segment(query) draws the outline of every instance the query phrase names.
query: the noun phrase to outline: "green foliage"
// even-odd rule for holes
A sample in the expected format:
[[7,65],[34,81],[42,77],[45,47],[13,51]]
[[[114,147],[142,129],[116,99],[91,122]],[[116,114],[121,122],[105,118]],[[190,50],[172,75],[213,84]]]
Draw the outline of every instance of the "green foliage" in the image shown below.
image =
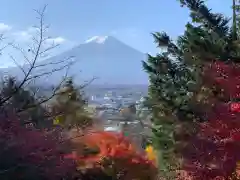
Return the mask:
[[238,0],[233,0],[233,7],[232,5],[233,12],[233,16],[236,16],[234,17],[236,18],[233,17],[233,25],[235,22],[236,26],[236,31],[239,35],[240,31],[240,1]]
[[[186,6],[190,11],[190,15],[192,22],[186,24],[186,30],[183,36],[179,37],[178,42],[179,45],[184,52],[185,56],[191,57],[195,60],[197,59],[203,61],[211,61],[215,60],[230,61],[238,61],[240,56],[239,52],[239,33],[235,26],[235,18],[236,14],[237,13],[233,12],[232,25],[234,26],[229,26],[230,19],[225,17],[219,13],[214,13],[209,9],[207,7],[202,0],[180,0],[182,6]],[[196,62],[193,63],[196,64]]]
[[23,88],[23,87],[19,88],[18,82],[13,78],[11,77],[2,82],[1,91],[0,93],[1,99],[8,99],[2,106],[2,110],[6,111],[7,112],[11,112],[13,111],[17,113],[22,124],[28,124],[30,123],[37,128],[42,128],[46,127],[47,124],[45,119],[46,111],[42,105],[38,103],[38,102],[32,91]]
[[164,48],[168,50],[154,57],[149,55],[147,62],[143,62],[144,70],[148,73],[150,82],[149,90],[148,105],[152,111],[152,118],[154,126],[153,131],[154,136],[152,141],[155,148],[159,150],[159,165],[160,170],[168,176],[168,172],[172,171],[172,168],[177,166],[174,152],[175,150],[174,130],[175,126],[178,121],[183,121],[192,120],[194,115],[192,112],[191,107],[188,106],[194,94],[195,89],[191,87],[195,86],[195,79],[190,67],[185,64],[182,60],[182,53],[179,48],[175,45],[165,33],[154,33],[155,42],[156,42],[160,48]]
[[90,118],[85,110],[86,104],[87,106],[86,102],[81,95],[81,94],[77,88],[75,88],[72,79],[69,79],[66,83],[60,90],[60,91],[56,97],[56,101],[52,104],[52,110],[55,115],[57,115],[56,120],[60,122],[57,123],[59,124],[66,128],[71,128],[75,127],[80,128],[84,128],[92,124],[92,119]]
[[234,26],[230,27],[229,24],[230,20],[219,13],[214,13],[208,9],[202,0],[180,0],[180,5],[187,7],[190,11],[190,15],[192,22],[187,23],[185,31],[183,35],[178,37],[175,44],[166,33],[154,33],[153,36],[158,47],[165,51],[155,56],[149,55],[148,60],[142,64],[144,69],[148,74],[150,83],[149,88],[148,105],[152,112],[152,118],[154,126],[153,131],[153,144],[159,151],[159,157],[160,171],[170,172],[172,166],[176,166],[175,162],[177,162],[174,157],[177,144],[175,133],[175,127],[182,123],[188,127],[194,122],[205,119],[203,106],[208,105],[207,98],[213,94],[211,90],[205,87],[202,77],[205,63],[211,62],[216,60],[227,61],[231,60],[237,62],[240,58],[239,39],[238,30]]

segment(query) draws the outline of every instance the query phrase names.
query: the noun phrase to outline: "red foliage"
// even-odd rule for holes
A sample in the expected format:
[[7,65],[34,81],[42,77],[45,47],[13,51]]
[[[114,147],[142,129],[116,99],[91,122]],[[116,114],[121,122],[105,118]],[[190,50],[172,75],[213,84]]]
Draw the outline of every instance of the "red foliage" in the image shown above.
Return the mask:
[[193,176],[193,179],[200,180],[209,180],[219,178],[227,179],[236,169],[236,164],[240,159],[240,113],[239,115],[240,106],[237,102],[229,103],[227,101],[238,98],[240,94],[240,67],[234,64],[225,64],[222,62],[216,62],[207,67],[206,74],[205,73],[208,85],[215,87],[222,92],[224,98],[222,98],[225,102],[215,99],[215,105],[208,115],[209,121],[199,124],[199,132],[195,136],[191,138],[190,142],[183,154],[185,160],[184,169],[189,172],[189,175]]
[[240,95],[240,66],[237,64],[231,63],[227,64],[223,62],[216,61],[216,62],[206,66],[205,73],[206,74],[205,78],[205,82],[210,86],[217,86],[220,91],[221,89],[223,93],[225,97],[226,98],[238,98]]
[[118,176],[118,179],[130,180],[135,179],[144,180],[148,180],[152,179],[156,176],[157,170],[153,162],[148,160],[145,156],[145,154],[138,153],[137,149],[132,145],[128,139],[121,134],[116,133],[112,132],[104,132],[96,132],[90,133],[86,135],[79,140],[80,142],[85,144],[88,148],[92,149],[97,148],[98,150],[97,154],[92,154],[87,156],[82,152],[78,152],[78,154],[73,154],[71,158],[77,159],[83,168],[90,167],[90,169],[103,169],[103,171],[112,176]]
[[68,160],[64,160],[62,152],[58,148],[58,144],[57,140],[51,137],[44,135],[44,133],[34,130],[27,129],[23,127],[15,120],[6,120],[6,118],[1,118],[0,125],[0,160],[0,179],[17,179],[21,180],[22,179],[26,180],[35,179],[42,179],[51,180],[60,179],[66,177],[70,174],[74,173],[75,167],[74,163]]
[[240,103],[238,102],[234,103],[234,102],[230,104],[230,108],[231,112],[237,112],[235,113],[240,112]]

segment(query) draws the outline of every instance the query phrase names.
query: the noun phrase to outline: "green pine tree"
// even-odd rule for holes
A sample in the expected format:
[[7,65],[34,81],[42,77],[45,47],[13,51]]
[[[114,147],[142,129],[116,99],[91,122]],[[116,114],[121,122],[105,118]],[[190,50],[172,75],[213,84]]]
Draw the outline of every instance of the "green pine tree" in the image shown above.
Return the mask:
[[232,0],[232,24],[234,31],[234,32],[236,36],[236,37],[234,38],[239,39],[240,35],[240,0]]
[[180,123],[184,127],[184,131],[188,129],[187,127],[194,125],[194,122],[199,121],[206,120],[204,112],[200,107],[208,107],[208,97],[212,95],[212,90],[205,87],[202,79],[203,71],[203,65],[207,62],[212,62],[217,60],[229,62],[236,62],[240,60],[239,47],[239,32],[237,24],[237,10],[233,7],[233,12],[232,25],[230,26],[230,20],[221,14],[212,12],[207,7],[202,0],[180,0],[181,5],[186,7],[190,10],[192,22],[186,23],[186,29],[183,35],[178,37],[175,44],[166,33],[154,33],[153,36],[158,47],[167,50],[155,56],[149,55],[148,60],[143,63],[144,70],[148,73],[150,82],[148,100],[148,104],[152,112],[152,118],[154,126],[153,131],[153,144],[158,151],[159,157],[159,168],[166,177],[172,176],[171,169],[175,169],[178,167],[176,150],[178,146],[178,137],[175,135]]
[[[199,76],[197,85],[204,86],[204,82],[202,82],[203,67],[207,63],[211,63],[217,61],[222,61],[226,63],[233,63],[238,64],[240,59],[240,10],[240,4],[239,0],[232,0],[232,17],[228,18],[219,13],[214,13],[206,6],[202,0],[180,0],[181,5],[188,8],[190,11],[190,15],[192,19],[192,22],[189,22],[186,26],[186,30],[183,36],[180,36],[177,43],[183,51],[185,57],[184,59],[187,63],[191,65],[195,72],[198,72]],[[216,87],[212,86],[211,88],[208,88],[209,96],[214,96],[214,98],[221,98],[221,93]]]
[[178,163],[176,163],[175,148],[176,143],[174,137],[174,131],[175,127],[179,121],[186,121],[191,120],[195,117],[188,105],[190,102],[194,94],[194,88],[193,88],[195,81],[194,74],[191,70],[182,60],[183,56],[180,50],[170,39],[165,33],[155,33],[153,35],[157,44],[161,48],[167,48],[167,51],[154,57],[149,55],[147,62],[143,62],[144,70],[148,73],[150,82],[149,91],[148,104],[152,112],[152,120],[154,125],[152,142],[156,149],[158,149],[159,159],[159,168],[162,174],[172,179],[174,175],[174,170],[178,167]]
[[86,102],[79,91],[74,85],[72,79],[70,78],[66,83],[60,90],[60,91],[56,97],[56,101],[53,103],[52,108],[53,113],[57,115],[56,119],[54,120],[58,121],[57,124],[59,124],[66,128],[79,128],[83,129],[88,126],[92,124],[92,120],[88,115],[85,109],[85,108],[87,104]]
[[[211,62],[215,60],[228,61],[239,61],[240,54],[239,47],[239,32],[238,27],[239,21],[237,21],[239,16],[237,12],[238,6],[237,0],[233,0],[233,17],[229,18],[224,17],[221,13],[214,13],[206,6],[202,0],[180,0],[181,5],[188,8],[191,12],[190,15],[192,22],[187,23],[185,32],[183,36],[179,37],[178,43],[183,50],[186,56],[194,57],[194,60],[201,60],[201,65],[203,61],[209,61]],[[230,21],[232,18],[232,22]],[[196,62],[193,63],[196,64]]]

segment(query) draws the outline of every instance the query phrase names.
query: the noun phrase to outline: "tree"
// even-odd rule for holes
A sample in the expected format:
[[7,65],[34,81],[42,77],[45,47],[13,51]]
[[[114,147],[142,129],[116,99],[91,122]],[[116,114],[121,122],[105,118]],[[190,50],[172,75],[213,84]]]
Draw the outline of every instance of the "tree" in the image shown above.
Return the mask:
[[120,112],[121,118],[122,116],[124,121],[123,125],[123,129],[124,133],[127,133],[128,129],[129,123],[134,121],[135,119],[136,121],[136,109],[135,104],[132,104],[127,107],[121,109]]
[[131,104],[127,107],[121,109],[120,114],[122,118],[122,122],[121,127],[123,134],[129,138],[139,149],[143,150],[142,145],[143,147],[145,136],[145,132],[143,127],[141,124],[141,122],[138,117],[137,114],[136,104],[132,103],[134,104]]
[[[230,112],[219,108],[224,106],[222,103],[231,102],[234,98],[236,101],[236,95],[239,91],[237,87],[239,86],[237,80],[238,76],[239,48],[239,32],[236,25],[236,13],[233,8],[232,26],[229,25],[230,20],[219,13],[212,13],[201,0],[181,0],[181,5],[188,7],[191,13],[192,22],[187,23],[184,35],[180,36],[175,45],[167,46],[167,54],[171,54],[170,64],[174,61],[185,66],[183,67],[194,73],[192,77],[190,72],[186,77],[190,78],[194,83],[192,84],[195,90],[191,92],[191,88],[187,88],[186,94],[191,94],[190,101],[185,101],[188,106],[191,110],[194,117],[200,115],[199,120],[207,120],[208,122],[193,123],[198,127],[192,141],[189,141],[188,145],[192,145],[193,149],[200,146],[199,155],[195,158],[199,158],[198,163],[192,162],[199,165],[200,169],[195,167],[194,172],[202,173],[202,176],[198,176],[199,179],[210,179],[209,173],[213,173],[210,177],[224,174],[225,178],[234,169],[234,165],[228,161],[217,165],[223,167],[228,166],[231,170],[224,169],[218,170],[207,167],[206,162],[201,161],[201,156],[206,159],[211,157],[203,149],[207,150],[212,147],[216,147],[213,152],[221,151],[224,155],[216,155],[211,154],[212,158],[223,157],[227,158],[226,153],[233,157],[235,150],[228,148],[232,146],[236,147],[236,143],[225,147],[222,140],[218,146],[213,139],[224,138],[223,134],[227,133],[225,128],[229,128],[228,132],[232,132],[230,125],[233,123],[230,116]],[[150,75],[151,84],[150,87],[150,100],[156,101],[160,97],[164,103],[170,104],[170,116],[178,117],[175,119],[181,119],[180,116],[176,115],[171,107],[175,107],[172,101],[180,95],[173,96],[169,93],[164,93],[169,88],[164,88],[165,82],[171,82],[172,77],[166,81],[163,77],[164,70],[160,69],[158,72],[156,67],[162,67],[161,60],[157,59],[160,65],[148,62],[145,68]],[[158,45],[161,46],[170,39],[165,33],[155,33],[154,37],[157,41]],[[176,95],[179,88],[187,87],[187,81],[182,81],[180,86],[172,86]],[[156,76],[160,74],[158,81],[161,83],[158,84],[152,80],[154,75]],[[184,150],[185,154],[192,154],[196,155],[197,153],[193,151],[188,151]],[[175,143],[172,147],[178,147],[176,142],[179,137],[173,137]],[[164,108],[152,107],[153,113],[155,109],[158,112]],[[195,141],[199,136],[204,139],[201,141]],[[200,106],[203,111],[199,113],[197,110]],[[168,67],[168,72],[175,68]],[[226,72],[224,73],[220,70],[225,68]],[[219,82],[225,82],[219,87]],[[235,124],[235,131],[239,125]],[[161,124],[161,128],[168,129]],[[216,72],[221,74],[216,77]],[[228,68],[236,66],[235,69]],[[159,121],[161,118],[154,118]],[[173,128],[169,131],[173,133]],[[175,131],[178,131],[176,125]],[[158,143],[160,141],[158,137],[157,139]],[[213,159],[212,163],[216,165]],[[160,101],[157,105],[162,104]],[[210,133],[205,130],[209,129]],[[173,81],[175,85],[177,81]],[[163,91],[161,93],[160,86]],[[215,117],[215,120],[210,119]],[[184,164],[189,167],[189,164]],[[188,158],[192,161],[194,159]],[[153,89],[159,89],[159,91]],[[153,118],[157,116],[155,114]]]
[[[178,78],[181,77],[182,72],[178,70],[177,64],[170,61],[166,54],[158,55],[155,57],[149,55],[148,62],[143,62],[143,66],[145,70],[149,75],[150,84],[149,89],[149,99],[148,99],[152,112],[153,130],[154,136],[152,140],[155,148],[159,150],[159,158],[158,160],[161,171],[166,173],[171,171],[172,166],[175,161],[174,156],[174,143],[173,133],[175,124],[174,123],[174,114],[180,113],[180,110],[185,110],[184,105],[189,98],[188,97],[185,88],[180,89],[181,83]],[[179,92],[176,92],[176,89],[179,89]],[[184,108],[177,108],[181,106]],[[180,97],[184,97],[185,94],[185,99]]]
[[72,78],[69,78],[66,82],[65,84],[60,90],[55,98],[56,98],[52,105],[52,112],[57,115],[57,120],[59,124],[66,128],[71,128],[75,127],[83,129],[91,125],[92,123],[92,118],[88,116],[88,115],[85,109],[86,105],[87,105],[86,102],[81,95],[81,92],[76,88],[74,86]]
[[240,1],[238,0],[233,0],[232,3],[232,12],[233,10],[232,19],[232,26],[234,30],[234,34],[236,34],[236,37],[239,37],[240,29]]
[[185,34],[178,39],[178,44],[180,44],[182,49],[187,56],[194,57],[193,60],[197,59],[206,62],[219,60],[222,61],[239,61],[239,34],[236,25],[236,15],[235,1],[233,1],[233,9],[232,26],[229,25],[230,19],[225,17],[219,13],[214,13],[206,6],[202,0],[180,0],[181,5],[186,7],[191,11],[190,16],[192,20],[192,23],[187,23]]
[[194,127],[195,122],[200,122],[208,119],[207,115],[211,109],[212,103],[211,98],[216,95],[215,88],[206,85],[203,77],[206,69],[206,65],[214,61],[235,62],[239,62],[239,38],[235,26],[229,27],[229,19],[218,13],[212,13],[201,0],[180,0],[181,5],[189,7],[191,14],[192,22],[187,23],[184,35],[178,37],[175,44],[166,33],[154,33],[153,35],[158,47],[163,47],[166,51],[153,57],[149,55],[147,62],[143,62],[143,67],[148,74],[150,82],[149,91],[149,103],[152,114],[154,127],[153,128],[153,135],[154,133],[153,143],[159,151],[159,156],[160,170],[170,171],[172,165],[175,161],[174,157],[176,148],[177,148],[179,139],[182,145],[183,138],[189,137],[188,133],[181,134],[190,126],[194,133],[196,130]]
[[[240,93],[239,84],[240,68],[238,64],[228,64],[220,61],[212,64],[211,65],[205,75],[208,80],[206,83],[210,86],[214,86],[221,91],[222,94],[210,100],[214,104],[208,114],[208,121],[199,124],[199,129],[193,136],[188,138],[189,144],[182,150],[182,155],[184,159],[183,168],[185,170],[191,175],[193,179],[213,179],[217,177],[221,177],[224,179],[230,179],[235,170],[239,170],[238,163],[240,159],[239,152],[240,148],[239,144],[240,130],[239,101],[235,98],[238,98]],[[228,101],[234,98],[238,101]]]
[[150,82],[148,100],[147,104],[152,112],[153,130],[154,137],[153,138],[154,147],[159,150],[159,163],[160,169],[167,174],[179,165],[176,164],[175,148],[176,144],[174,134],[175,127],[181,122],[192,122],[205,119],[200,111],[196,112],[199,108],[195,100],[195,96],[199,90],[197,83],[198,74],[192,70],[191,66],[186,63],[185,64],[183,52],[180,47],[172,42],[167,34],[163,33],[155,33],[153,35],[158,46],[158,47],[168,49],[163,54],[159,54],[155,57],[149,55],[147,62],[143,62],[144,70],[148,73]]
[[[16,98],[21,96],[17,96],[14,94],[19,94],[20,90],[22,95],[23,93],[27,96],[28,92],[26,91],[30,86],[34,86],[36,81],[41,78],[48,76],[57,71],[62,71],[66,70],[66,73],[63,78],[62,81],[52,88],[50,95],[46,96],[35,96],[36,100],[35,103],[23,103],[16,113],[21,113],[29,109],[33,109],[37,106],[38,107],[43,104],[44,104],[54,97],[64,81],[66,79],[69,67],[73,64],[73,57],[69,57],[45,64],[39,61],[47,57],[48,53],[59,45],[53,42],[53,44],[49,46],[45,46],[48,41],[51,42],[51,37],[47,36],[48,27],[45,22],[45,16],[46,6],[41,10],[35,10],[37,14],[38,24],[32,27],[36,33],[32,38],[32,42],[30,43],[28,47],[21,47],[13,43],[9,43],[9,47],[10,46],[21,54],[23,58],[25,64],[23,66],[18,63],[19,61],[12,56],[10,56],[16,65],[21,70],[23,77],[17,80],[18,83],[13,84],[14,88],[5,95],[1,97],[0,102],[0,106],[4,109],[3,107],[7,104],[14,99],[13,96]],[[49,68],[49,65],[58,65],[58,68]],[[37,88],[36,91],[31,93],[35,94],[39,93]]]
[[[38,104],[37,100],[33,93],[29,90],[25,90],[22,86],[16,93],[12,93],[18,88],[18,84],[15,79],[10,77],[11,78],[4,79],[6,80],[2,82],[1,92],[0,90],[0,96],[2,99],[11,96],[11,98],[6,102],[5,103],[4,107],[1,108],[1,112],[6,111],[4,112],[9,112],[13,111],[17,113],[21,123],[23,125],[31,123],[34,127],[39,128],[46,128],[46,122],[47,118],[46,115],[47,110],[40,104]],[[29,107],[32,106],[32,108],[26,108]]]

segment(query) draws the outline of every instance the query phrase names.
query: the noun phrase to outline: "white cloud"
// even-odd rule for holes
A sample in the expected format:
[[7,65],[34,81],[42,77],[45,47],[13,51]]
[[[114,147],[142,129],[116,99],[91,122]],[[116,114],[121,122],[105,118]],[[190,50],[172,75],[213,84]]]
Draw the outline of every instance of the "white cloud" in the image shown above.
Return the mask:
[[9,31],[13,28],[12,27],[4,23],[0,23],[0,32],[4,32]]
[[[33,40],[31,39],[39,33],[36,32],[40,31],[36,28],[31,27],[26,30],[24,31],[18,31],[13,33],[13,36],[14,34],[16,40],[18,41],[25,42],[29,42]],[[46,39],[44,43],[47,46],[51,45],[62,44],[66,42],[66,39],[60,36],[52,38],[50,38]]]
[[34,28],[31,27],[29,28],[28,29],[23,31],[19,31],[13,32],[13,34],[15,38],[17,41],[26,42],[30,41],[36,32],[37,30]]
[[34,27],[29,27],[26,31],[30,34],[34,35],[35,33],[39,31],[39,29]]
[[20,41],[24,41],[25,42],[31,40],[32,36],[26,31],[20,31],[18,32],[14,32],[13,34],[15,38],[15,40]]
[[46,40],[46,43],[51,44],[62,44],[66,42],[66,39],[62,37],[58,36],[60,37],[52,38],[50,38]]

